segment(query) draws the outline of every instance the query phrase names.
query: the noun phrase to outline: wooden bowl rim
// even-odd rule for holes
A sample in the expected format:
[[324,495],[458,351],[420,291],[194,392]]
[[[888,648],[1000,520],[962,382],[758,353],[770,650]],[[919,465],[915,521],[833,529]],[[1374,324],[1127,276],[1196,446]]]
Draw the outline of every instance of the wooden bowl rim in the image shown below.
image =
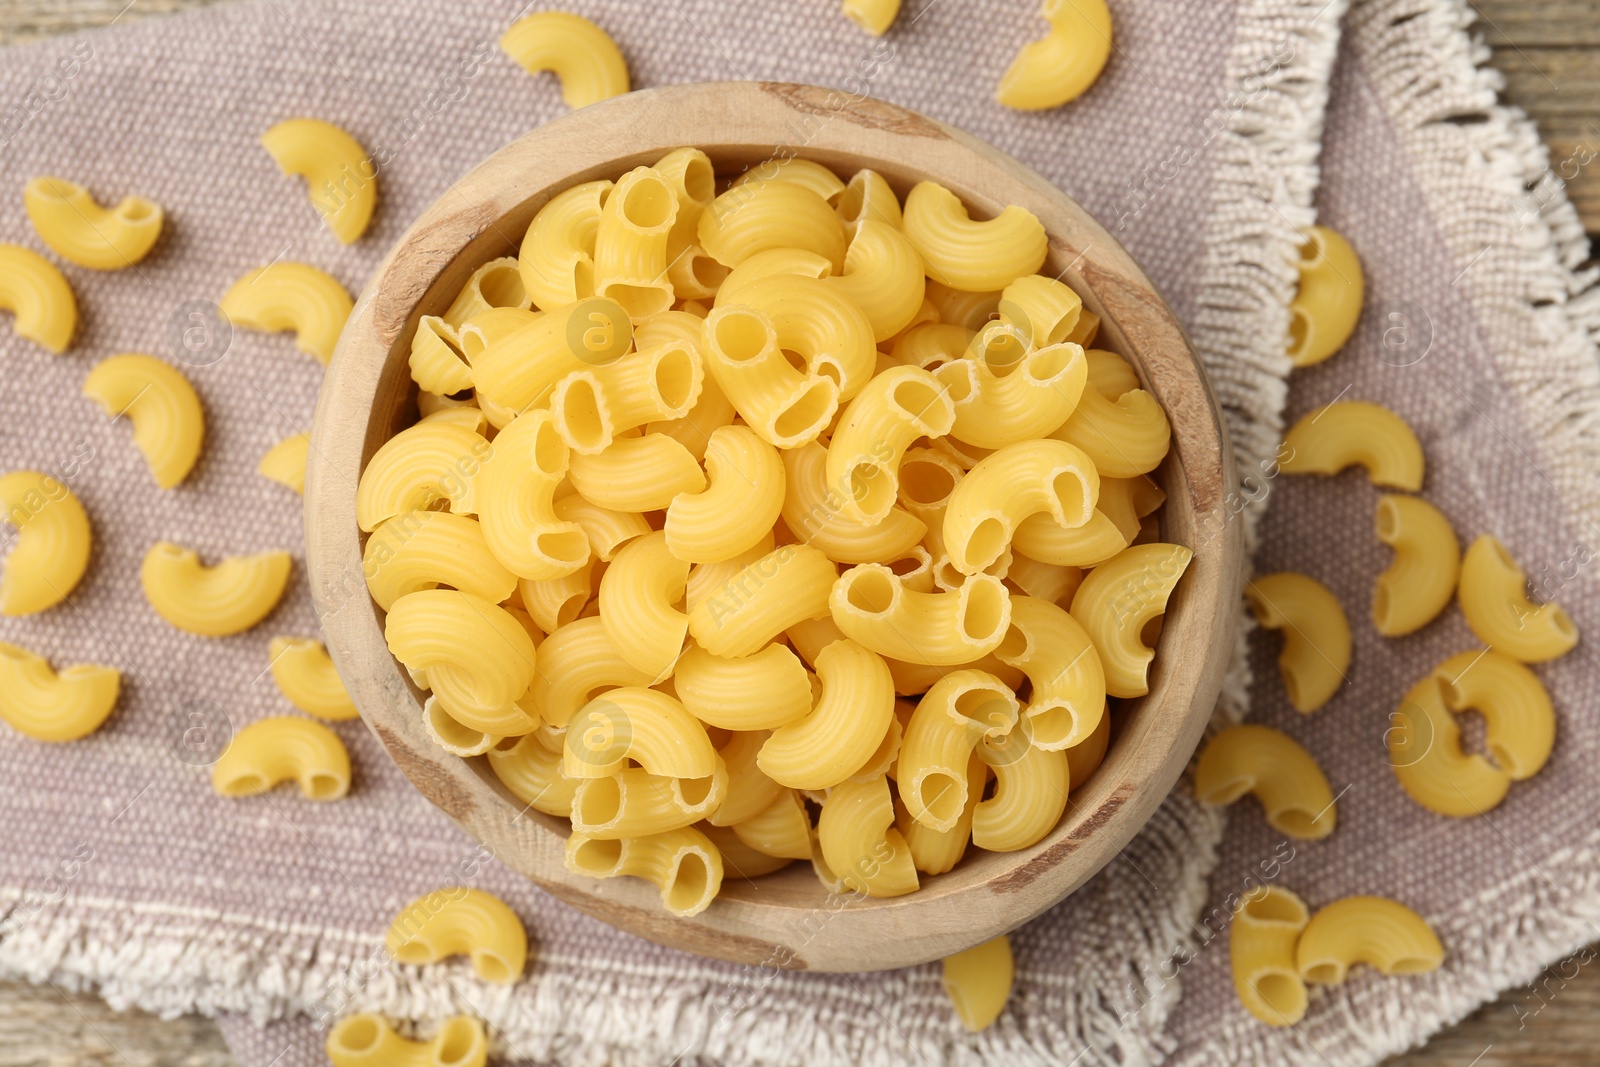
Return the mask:
[[[488,157],[429,207],[390,250],[357,302],[327,373],[315,416],[306,487],[307,569],[326,644],[365,721],[417,789],[510,867],[592,916],[663,945],[737,963],[830,971],[882,970],[935,960],[1013,929],[1060,901],[1105,866],[1142,827],[1179,777],[1209,720],[1232,649],[1242,571],[1242,534],[1224,506],[1235,483],[1231,451],[1210,385],[1176,318],[1124,249],[1074,201],[1023,164],[969,134],[894,105],[819,87],[782,82],[689,83],[639,91],[576,111],[537,128]],[[565,870],[557,821],[529,811],[496,781],[483,756],[462,760],[434,747],[423,732],[416,691],[385,645],[380,612],[366,595],[354,503],[356,479],[373,450],[397,428],[397,418],[375,419],[380,399],[392,413],[409,377],[394,372],[425,305],[437,313],[473,267],[515,248],[534,210],[550,195],[578,182],[617,174],[684,144],[700,146],[718,160],[754,162],[786,150],[836,167],[873,166],[901,186],[916,176],[942,181],[979,213],[1017,203],[1035,212],[1049,230],[1051,265],[1103,316],[1102,335],[1132,361],[1173,422],[1174,452],[1162,469],[1168,499],[1164,535],[1188,544],[1196,554],[1170,605],[1149,695],[1126,709],[1102,768],[1078,791],[1056,829],[1035,847],[965,863],[907,896],[880,901],[827,895],[807,869],[772,876],[755,892],[732,883],[707,911],[689,920],[667,915],[653,886],[634,878],[593,880]]]

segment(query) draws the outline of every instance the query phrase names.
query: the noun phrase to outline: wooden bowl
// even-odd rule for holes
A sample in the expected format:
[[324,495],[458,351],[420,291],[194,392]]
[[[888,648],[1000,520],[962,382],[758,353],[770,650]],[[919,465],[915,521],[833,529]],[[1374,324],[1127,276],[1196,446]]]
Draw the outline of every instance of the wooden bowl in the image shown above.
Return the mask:
[[[827,971],[894,969],[944,957],[1017,927],[1060,901],[1108,863],[1143,825],[1178,779],[1211,713],[1233,645],[1242,563],[1241,534],[1224,505],[1234,481],[1230,451],[1206,376],[1169,308],[1119,244],[1075,202],[1018,162],[961,131],[885,103],[803,85],[738,82],[673,86],[637,92],[577,111],[536,130],[492,155],[430,207],[391,250],[356,305],[327,374],[316,415],[306,496],[308,570],[328,647],[363,717],[416,788],[503,861],[558,897],[597,918],[661,944],[733,962]],[[421,314],[441,314],[473,268],[516,251],[532,216],[552,195],[580,182],[621,174],[684,144],[702,147],[725,174],[785,153],[814,159],[847,176],[862,166],[882,172],[902,196],[921,178],[943,182],[979,214],[1021,204],[1040,218],[1051,237],[1045,274],[1060,274],[1102,318],[1099,345],[1129,356],[1173,423],[1173,452],[1156,475],[1168,495],[1162,519],[1164,538],[1193,547],[1194,560],[1169,604],[1148,697],[1120,703],[1110,750],[1098,772],[1078,790],[1055,832],[1030,849],[1004,854],[978,852],[911,895],[882,901],[829,896],[804,862],[758,881],[727,880],[719,899],[697,917],[682,920],[664,912],[655,887],[635,878],[596,880],[570,874],[562,864],[566,822],[529,811],[497,781],[483,757],[463,760],[439,750],[423,732],[419,693],[385,647],[381,614],[365,592],[354,489],[366,461],[387,438],[416,419],[415,392],[407,367],[410,339]]]

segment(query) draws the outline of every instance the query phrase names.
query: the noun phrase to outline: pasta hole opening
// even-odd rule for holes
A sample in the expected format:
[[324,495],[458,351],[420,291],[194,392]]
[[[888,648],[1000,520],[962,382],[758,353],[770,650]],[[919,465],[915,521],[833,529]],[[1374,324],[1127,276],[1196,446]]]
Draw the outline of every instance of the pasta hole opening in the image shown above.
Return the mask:
[[952,468],[931,458],[914,457],[903,460],[899,473],[900,495],[911,504],[927,508],[931,508],[946,504],[955,487],[958,475]]
[[573,289],[579,300],[593,295],[595,291],[594,266],[591,257],[584,255],[574,262],[572,270]]
[[597,452],[610,440],[609,418],[594,382],[586,377],[568,378],[566,390],[560,399],[561,412],[560,417],[572,445],[584,453]]
[[663,286],[645,284],[639,285],[615,282],[605,285],[605,297],[614,301],[623,308],[630,320],[640,320],[668,309],[672,300],[671,292]]
[[961,626],[963,634],[973,641],[984,643],[994,638],[1008,622],[1008,594],[1002,584],[994,579],[970,583],[966,588],[966,597],[961,616]]
[[988,371],[997,378],[1007,377],[1020,366],[1027,354],[1027,345],[1020,335],[1006,329],[991,329],[979,342],[979,359]]
[[1028,360],[1025,369],[1025,374],[1035,382],[1047,383],[1062,375],[1074,360],[1072,354],[1063,347],[1053,347],[1038,351]]
[[803,363],[799,369],[821,378],[829,379],[836,385],[841,384],[843,379],[843,370],[841,364],[831,355],[822,352],[809,361]]
[[970,361],[962,360],[951,361],[933,360],[923,369],[929,369],[945,388],[953,404],[960,404],[968,400],[975,391],[973,365]]
[[814,380],[806,390],[778,414],[773,423],[774,435],[784,441],[798,441],[816,436],[831,418],[837,406],[837,385],[830,380]]
[[945,592],[951,592],[959,589],[966,577],[956,566],[948,555],[941,555],[933,564],[933,578],[936,586]]
[[[1156,615],[1147,620],[1140,629],[1140,642],[1147,648],[1154,649],[1158,643],[1164,626],[1164,615]],[[1297,690],[1290,693],[1291,704],[1294,704],[1298,695]],[[1286,690],[1294,688],[1286,683]]]
[[436,955],[428,945],[418,940],[412,940],[403,943],[393,951],[395,956],[402,963],[414,965],[422,965],[434,962]]
[[699,284],[708,289],[718,289],[730,274],[729,268],[706,255],[690,253],[690,273]]
[[508,753],[516,749],[523,739],[521,736],[502,737],[490,750],[500,753]]
[[885,564],[891,572],[903,579],[920,573],[930,567],[931,561],[924,550],[915,550],[910,554],[906,555]]
[[708,204],[715,198],[715,176],[713,166],[704,155],[693,155],[683,171],[682,180],[684,189],[690,198],[702,204]]
[[1315,963],[1303,969],[1302,974],[1305,981],[1325,985],[1334,985],[1343,982],[1344,970],[1338,963],[1324,961]]
[[[478,1053],[481,1040],[480,1031],[472,1020],[465,1018],[455,1018],[448,1021],[435,1039],[437,1043],[435,1057],[439,1067],[452,1067],[469,1062]],[[503,979],[488,979],[492,981],[509,981],[514,975]],[[501,963],[501,968],[505,970],[505,965]]]
[[539,473],[549,478],[559,478],[565,473],[568,462],[567,447],[554,425],[547,421],[542,421],[534,435],[533,462]]
[[1003,696],[994,690],[986,687],[975,687],[963,691],[954,698],[953,707],[956,713],[978,728],[984,734],[997,735],[1004,734],[1015,724],[1016,716],[1014,705],[1008,694]]
[[717,321],[712,325],[712,337],[719,354],[729,362],[740,363],[751,361],[764,354],[774,340],[769,325],[755,312],[735,310],[719,316]]
[[931,821],[947,825],[958,819],[966,803],[966,784],[963,779],[946,771],[935,769],[926,773],[917,785],[917,796]]
[[654,230],[666,224],[672,216],[675,201],[670,187],[658,177],[653,177],[648,172],[630,185],[623,195],[620,212],[624,219],[634,227],[644,230]]
[[[480,329],[475,326],[468,325],[463,327],[459,335],[459,351],[466,362],[470,364],[477,360],[488,347],[487,339]],[[449,339],[435,326],[430,328],[445,344],[450,344]]]
[[965,568],[974,573],[983,569],[998,559],[1010,539],[1010,532],[1006,523],[996,517],[988,517],[979,521],[973,529],[963,553]]
[[1307,233],[1306,239],[1299,249],[1299,259],[1303,269],[1314,267],[1323,261],[1325,254],[1325,244],[1322,235],[1313,229]]
[[577,619],[580,613],[587,604],[588,596],[581,592],[573,592],[561,601],[557,607],[555,615],[557,627],[564,626]]
[[662,406],[676,417],[685,411],[694,397],[696,384],[694,357],[687,348],[675,347],[664,352],[659,356],[652,371],[653,386]]
[[125,221],[131,223],[139,223],[149,220],[154,214],[153,205],[143,200],[130,199],[119,205],[117,214]]
[[1378,539],[1383,543],[1392,545],[1398,537],[1401,525],[1398,506],[1393,498],[1383,497],[1379,502],[1376,512],[1375,528]]
[[865,176],[868,172],[862,171],[854,175],[839,196],[836,211],[845,222],[858,222],[863,218],[867,204],[867,181]]
[[1291,307],[1291,317],[1289,327],[1289,341],[1287,353],[1291,360],[1303,354],[1309,346],[1312,330],[1310,318],[1303,310],[1297,307]]
[[[1314,813],[1299,809],[1289,808],[1269,814],[1269,823],[1282,832],[1292,837],[1303,839],[1315,839],[1324,836],[1328,828],[1325,816],[1320,818]],[[1329,809],[1330,815],[1332,810],[1331,805]]]
[[383,1028],[375,1017],[368,1015],[357,1015],[342,1020],[336,1027],[332,1037],[332,1043],[342,1050],[352,1055],[369,1054],[375,1051],[383,1034]]
[[505,984],[512,981],[517,977],[503,958],[489,950],[480,949],[472,957],[473,966],[479,977],[486,981]]
[[917,425],[919,431],[929,436],[938,436],[938,431],[929,423],[928,414],[936,410],[945,391],[933,387],[925,381],[909,380],[898,383],[892,390],[891,401]]
[[1563,638],[1576,641],[1578,635],[1577,628],[1568,615],[1562,608],[1550,604],[1549,609],[1549,616],[1551,624],[1554,628]]
[[620,863],[623,844],[622,840],[598,840],[590,839],[582,842],[573,852],[573,866],[581,873],[602,877],[610,876]]
[[864,515],[875,519],[887,514],[895,502],[897,489],[892,472],[875,461],[855,463],[846,474],[846,491]]
[[315,773],[308,778],[305,788],[305,793],[308,798],[316,800],[330,800],[339,797],[344,792],[344,783],[342,779],[332,774],[320,773]]
[[995,650],[995,655],[1003,661],[1008,662],[1029,656],[1032,648],[1032,642],[1028,635],[1013,623],[1007,630],[1006,634]]
[[[1028,717],[1034,745],[1041,747],[1061,747],[1072,739],[1077,728],[1077,717],[1070,708],[1061,703],[1039,704],[1036,699],[1030,706]],[[1073,781],[1072,786],[1079,784]]]
[[442,744],[458,750],[466,750],[481,747],[485,735],[462,724],[441,707],[436,699],[427,702],[426,711],[429,727]]
[[1232,804],[1251,791],[1255,784],[1254,777],[1242,776],[1216,784],[1214,788],[1200,793],[1199,798],[1205,804],[1216,806],[1226,806]]
[[267,791],[272,785],[262,776],[251,771],[222,780],[219,784],[219,792],[226,796],[237,797],[253,796]]
[[677,779],[677,789],[682,807],[689,809],[698,809],[704,806],[710,798],[715,787],[715,779],[711,775],[699,778]]
[[1392,962],[1386,973],[1393,975],[1412,975],[1430,972],[1439,966],[1439,961],[1435,959],[1422,957],[1402,957]]
[[685,852],[679,859],[665,892],[667,906],[675,912],[682,913],[694,908],[704,900],[710,888],[711,872],[705,857],[698,852]]
[[485,303],[495,308],[518,308],[527,306],[529,299],[517,265],[512,263],[498,266],[487,271],[479,279],[479,291]]
[[1257,996],[1266,1007],[1289,1019],[1297,1018],[1304,1011],[1307,1001],[1307,994],[1303,984],[1297,976],[1279,972],[1262,975],[1254,979],[1252,984]]
[[1092,519],[1095,509],[1086,479],[1079,473],[1071,470],[1055,473],[1051,483],[1051,491],[1060,511],[1062,524],[1071,527],[1084,525]]
[[874,568],[862,568],[851,572],[847,578],[846,601],[852,607],[866,614],[881,615],[888,613],[896,601],[898,585],[891,572]]
[[1284,923],[1298,925],[1305,923],[1309,917],[1307,910],[1301,902],[1283,892],[1268,891],[1251,896],[1242,904],[1240,911],[1251,919],[1262,922]]
[[612,825],[620,815],[623,801],[623,792],[620,778],[613,776],[585,780],[576,797],[576,813],[583,826],[594,828],[603,828]]
[[1375,623],[1381,633],[1387,633],[1392,627],[1392,616],[1390,595],[1387,584],[1381,581],[1375,585],[1372,606],[1372,612]]

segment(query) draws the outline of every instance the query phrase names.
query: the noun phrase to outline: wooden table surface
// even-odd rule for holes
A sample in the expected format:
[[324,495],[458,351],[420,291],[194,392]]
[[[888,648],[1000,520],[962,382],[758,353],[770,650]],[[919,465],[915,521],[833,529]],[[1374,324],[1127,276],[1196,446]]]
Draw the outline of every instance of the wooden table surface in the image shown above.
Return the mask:
[[[1479,29],[1493,49],[1492,64],[1506,75],[1505,97],[1534,115],[1550,148],[1552,170],[1564,180],[1591,236],[1600,236],[1600,0],[1481,0]],[[0,1067],[55,1067],[120,1064],[129,1067],[230,1067],[234,1062],[213,1023],[196,1017],[166,1022],[138,1012],[113,1012],[94,996],[69,994],[53,987],[0,982]],[[1511,991],[1416,1051],[1390,1061],[1385,1067],[1574,1067],[1600,1062],[1600,968],[1573,962],[1553,968],[1531,986]],[[204,5],[211,0],[0,0],[0,44],[20,42],[88,27],[155,16]]]

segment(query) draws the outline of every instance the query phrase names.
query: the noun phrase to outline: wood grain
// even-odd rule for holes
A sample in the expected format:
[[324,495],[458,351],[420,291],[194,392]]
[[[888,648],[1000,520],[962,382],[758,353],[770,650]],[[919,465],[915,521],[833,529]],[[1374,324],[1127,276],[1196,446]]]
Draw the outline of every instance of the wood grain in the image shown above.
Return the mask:
[[[1600,149],[1600,0],[1479,0],[1480,29],[1494,50],[1492,63],[1507,74],[1506,98],[1533,114],[1552,149],[1553,170],[1580,148]],[[0,983],[0,1067],[54,1067],[72,1064],[176,1064],[185,1067],[227,1067],[234,1064],[214,1026],[204,1019],[161,1020],[140,1012],[113,1012],[95,997],[17,983]],[[1390,1061],[1387,1067],[1574,1067],[1595,1061],[1595,1034],[1600,1028],[1600,968],[1592,963],[1578,970],[1556,966],[1534,985],[1510,992],[1434,1038],[1425,1048]],[[204,6],[212,0],[0,0],[0,43],[16,43],[91,27]],[[1600,233],[1600,158],[1580,168],[1567,187],[1591,234]]]

